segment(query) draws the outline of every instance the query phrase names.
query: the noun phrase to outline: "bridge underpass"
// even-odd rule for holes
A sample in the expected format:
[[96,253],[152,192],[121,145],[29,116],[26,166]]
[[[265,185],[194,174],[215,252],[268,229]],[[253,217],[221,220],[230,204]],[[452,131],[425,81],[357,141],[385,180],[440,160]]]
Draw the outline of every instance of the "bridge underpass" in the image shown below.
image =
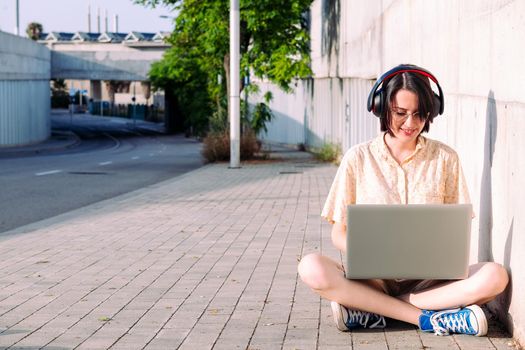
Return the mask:
[[[101,111],[105,88],[110,106],[115,105],[115,93],[133,93],[133,103],[135,103],[135,85],[130,92],[130,84],[134,82],[142,82],[136,92],[143,93],[143,100],[148,101],[151,90],[148,79],[148,73],[152,64],[160,59],[169,46],[163,42],[124,42],[113,43],[57,41],[53,42],[46,42],[46,46],[51,50],[51,79],[57,79],[89,81],[88,92],[90,100],[101,102]],[[169,97],[163,101],[166,131],[173,132],[182,130],[182,122],[173,114]],[[169,96],[169,91],[164,96]]]

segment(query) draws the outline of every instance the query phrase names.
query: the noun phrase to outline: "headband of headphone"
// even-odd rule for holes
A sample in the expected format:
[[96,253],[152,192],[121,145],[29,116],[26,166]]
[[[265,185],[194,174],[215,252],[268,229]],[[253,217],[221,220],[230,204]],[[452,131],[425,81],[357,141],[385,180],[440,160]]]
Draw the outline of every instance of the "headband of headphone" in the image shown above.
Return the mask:
[[383,109],[385,105],[386,95],[384,84],[388,82],[391,78],[398,74],[406,72],[413,72],[427,77],[435,83],[439,91],[439,95],[433,92],[434,104],[434,110],[431,116],[431,118],[443,113],[444,109],[444,99],[441,87],[433,74],[423,68],[412,65],[399,65],[383,74],[375,83],[368,97],[367,104],[367,109],[378,117],[381,117],[383,113]]

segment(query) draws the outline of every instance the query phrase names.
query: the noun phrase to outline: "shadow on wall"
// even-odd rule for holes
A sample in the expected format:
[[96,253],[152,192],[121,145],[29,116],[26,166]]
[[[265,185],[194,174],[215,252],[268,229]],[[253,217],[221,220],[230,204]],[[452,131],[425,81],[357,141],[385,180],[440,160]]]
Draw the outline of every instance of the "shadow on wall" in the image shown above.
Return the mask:
[[340,17],[340,0],[323,0],[322,11],[322,18],[325,20],[322,24],[322,55],[328,55],[330,60],[333,53],[338,57],[339,39]]
[[320,147],[324,145],[325,141],[311,130],[307,125],[308,117],[308,112],[305,107],[304,114],[304,125],[288,115],[274,110],[272,110],[274,117],[274,121],[267,125],[268,127],[268,133],[259,135],[266,141],[284,144],[298,145],[302,144],[309,147]]
[[504,249],[504,259],[503,263],[509,274],[509,282],[507,287],[505,291],[493,301],[494,306],[499,314],[506,318],[501,320],[506,323],[506,327],[511,334],[514,335],[513,325],[514,323],[511,314],[508,312],[511,304],[513,290],[512,277],[512,270],[510,266],[511,261],[511,257],[513,234],[514,218],[512,218],[510,226],[508,231]]
[[[315,122],[311,119],[314,113],[313,105],[315,97],[315,80],[311,78],[302,80],[300,87],[303,91],[301,96],[311,102],[299,102],[297,108],[301,108],[302,115],[289,115],[295,112],[281,112],[275,109],[275,105],[270,102],[270,107],[274,116],[273,121],[267,124],[268,132],[260,135],[264,139],[270,142],[292,145],[304,145],[310,147],[321,147],[327,142],[325,136],[315,132],[316,126],[311,124],[319,124],[317,130],[324,123],[320,121]],[[250,109],[253,109],[255,100],[250,100]]]
[[492,232],[493,224],[492,219],[493,215],[492,200],[492,175],[491,177],[493,159],[497,134],[497,114],[496,105],[494,97],[494,92],[491,90],[488,95],[487,100],[485,133],[484,142],[484,157],[481,180],[480,206],[479,211],[479,228],[478,251],[478,261],[494,261],[492,243]]
[[[479,224],[478,261],[494,261],[493,246],[493,241],[494,237],[493,232],[492,177],[492,169],[498,126],[496,102],[493,91],[490,90],[487,98],[486,119],[484,143],[484,159],[482,173],[479,215]],[[503,318],[502,320],[512,334],[512,328],[513,324],[511,316],[508,312],[512,298],[512,279],[510,279],[506,290],[490,303],[489,307],[494,310],[496,314]],[[511,258],[513,234],[514,218],[512,218],[505,242],[503,264],[510,276],[512,276],[511,265]]]

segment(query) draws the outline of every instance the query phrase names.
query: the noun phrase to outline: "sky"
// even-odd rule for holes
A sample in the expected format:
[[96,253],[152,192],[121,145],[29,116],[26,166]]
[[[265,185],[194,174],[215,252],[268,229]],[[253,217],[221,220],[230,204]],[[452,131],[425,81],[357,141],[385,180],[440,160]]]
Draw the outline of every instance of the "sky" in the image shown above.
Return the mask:
[[[91,32],[97,32],[97,9],[100,8],[101,24],[101,32],[105,31],[105,13],[108,12],[108,31],[113,31],[115,14],[118,14],[118,31],[126,33],[131,31],[148,32],[155,33],[159,31],[171,31],[173,26],[171,18],[162,18],[158,16],[174,16],[168,7],[159,6],[154,9],[134,4],[132,0],[19,0],[20,34],[24,36],[27,25],[31,22],[40,22],[43,26],[44,32],[57,31],[67,32],[88,31],[88,7],[91,6]],[[0,30],[11,33],[15,33],[16,21],[16,0],[0,0]]]

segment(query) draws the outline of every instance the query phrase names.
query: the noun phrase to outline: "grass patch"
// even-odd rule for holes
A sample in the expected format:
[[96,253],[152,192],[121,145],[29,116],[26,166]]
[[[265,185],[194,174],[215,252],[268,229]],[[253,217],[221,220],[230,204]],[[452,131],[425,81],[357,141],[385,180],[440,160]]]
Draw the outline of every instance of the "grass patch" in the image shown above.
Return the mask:
[[318,148],[312,148],[312,152],[316,159],[325,162],[329,162],[333,163],[338,164],[340,163],[341,153],[341,148],[339,145],[330,143],[325,143],[322,147]]

